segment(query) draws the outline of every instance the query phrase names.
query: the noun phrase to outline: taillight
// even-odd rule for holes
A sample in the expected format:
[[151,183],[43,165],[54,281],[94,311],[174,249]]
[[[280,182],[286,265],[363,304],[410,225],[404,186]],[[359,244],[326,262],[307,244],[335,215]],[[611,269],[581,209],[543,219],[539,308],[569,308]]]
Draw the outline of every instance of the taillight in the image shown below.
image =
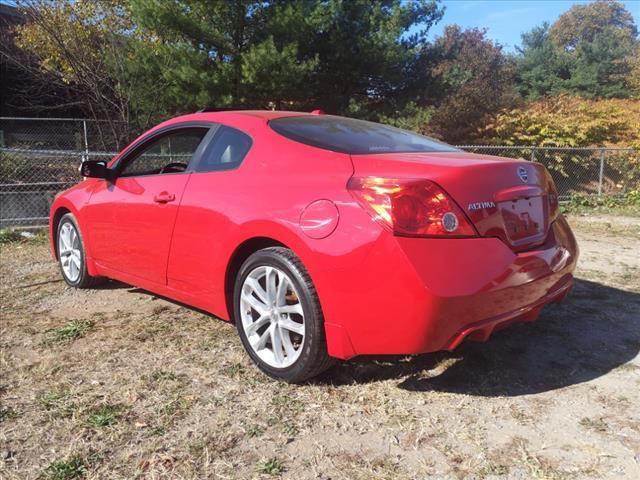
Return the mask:
[[417,179],[395,179],[372,177],[352,177],[348,183],[348,188],[357,200],[374,218],[396,235],[405,236],[469,237],[478,235],[464,213],[448,195],[436,184],[427,180]]

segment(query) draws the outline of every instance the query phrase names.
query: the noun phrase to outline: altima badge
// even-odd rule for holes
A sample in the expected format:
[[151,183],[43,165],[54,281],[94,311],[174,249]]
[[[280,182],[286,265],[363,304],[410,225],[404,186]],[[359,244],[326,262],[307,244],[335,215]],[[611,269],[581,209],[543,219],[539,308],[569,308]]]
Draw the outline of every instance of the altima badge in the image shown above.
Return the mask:
[[517,172],[519,177],[523,183],[527,183],[528,181],[528,174],[527,170],[523,167],[518,167],[518,168]]
[[491,201],[483,201],[485,202],[481,202],[469,203],[468,208],[469,211],[473,211],[483,209],[495,208],[495,203]]

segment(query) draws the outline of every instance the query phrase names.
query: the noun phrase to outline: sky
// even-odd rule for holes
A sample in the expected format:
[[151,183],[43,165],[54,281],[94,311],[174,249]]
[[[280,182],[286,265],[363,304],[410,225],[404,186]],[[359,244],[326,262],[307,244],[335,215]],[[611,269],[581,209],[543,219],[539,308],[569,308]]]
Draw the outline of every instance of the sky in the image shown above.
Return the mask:
[[[429,39],[441,34],[446,25],[455,23],[464,28],[486,28],[488,37],[504,46],[507,51],[511,52],[515,51],[515,46],[520,45],[520,34],[530,30],[546,21],[552,23],[563,13],[576,4],[589,2],[577,0],[443,0],[441,4],[446,8],[443,19],[429,31]],[[636,24],[640,24],[640,0],[623,0],[623,4],[633,14]]]

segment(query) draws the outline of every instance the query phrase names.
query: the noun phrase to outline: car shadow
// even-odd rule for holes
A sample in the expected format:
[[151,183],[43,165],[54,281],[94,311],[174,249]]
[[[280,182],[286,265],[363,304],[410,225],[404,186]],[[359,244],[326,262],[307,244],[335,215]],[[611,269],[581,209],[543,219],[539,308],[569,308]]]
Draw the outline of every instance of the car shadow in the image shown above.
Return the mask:
[[451,392],[479,396],[516,396],[549,391],[595,379],[626,363],[635,357],[640,350],[640,294],[622,290],[590,281],[577,279],[573,291],[564,303],[546,307],[537,322],[515,325],[495,333],[487,343],[464,342],[455,352],[441,352],[408,357],[362,357],[341,363],[316,379],[313,383],[344,384],[358,384],[398,379],[398,388],[416,392],[431,391]]

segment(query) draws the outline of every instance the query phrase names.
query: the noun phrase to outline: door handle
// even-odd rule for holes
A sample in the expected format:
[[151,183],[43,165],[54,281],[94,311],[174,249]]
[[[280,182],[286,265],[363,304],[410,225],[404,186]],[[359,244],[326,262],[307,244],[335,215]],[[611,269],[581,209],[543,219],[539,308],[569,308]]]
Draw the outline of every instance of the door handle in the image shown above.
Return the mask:
[[175,196],[174,194],[170,194],[167,192],[162,192],[154,196],[153,200],[157,203],[167,203],[175,200]]

